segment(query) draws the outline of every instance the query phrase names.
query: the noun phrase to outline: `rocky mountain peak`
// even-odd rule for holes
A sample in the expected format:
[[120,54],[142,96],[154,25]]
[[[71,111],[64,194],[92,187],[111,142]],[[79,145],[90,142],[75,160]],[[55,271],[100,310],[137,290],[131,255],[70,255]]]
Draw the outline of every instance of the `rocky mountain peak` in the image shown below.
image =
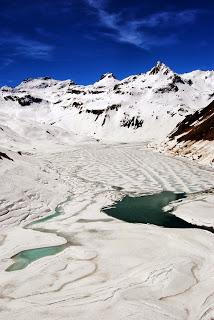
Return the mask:
[[110,78],[115,79],[116,79],[116,78],[113,73],[106,73],[102,75],[100,79],[100,80],[107,79],[112,79]]
[[156,66],[153,67],[149,72],[150,75],[154,75],[160,73],[165,74],[163,75],[168,75],[169,73],[170,71],[171,73],[171,69],[168,67],[163,63],[159,61],[158,61],[156,65]]

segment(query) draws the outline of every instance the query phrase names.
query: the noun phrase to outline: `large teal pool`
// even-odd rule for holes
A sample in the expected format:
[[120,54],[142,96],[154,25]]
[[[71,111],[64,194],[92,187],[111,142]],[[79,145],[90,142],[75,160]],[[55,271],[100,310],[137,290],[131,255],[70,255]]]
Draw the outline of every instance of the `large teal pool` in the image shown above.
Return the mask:
[[163,208],[172,202],[186,197],[185,193],[176,193],[169,191],[164,191],[160,193],[136,197],[125,196],[121,201],[117,201],[113,207],[108,208],[104,208],[103,211],[110,216],[127,222],[136,223],[141,223],[152,224],[165,227],[172,228],[190,228],[194,226],[185,221],[179,218],[172,214],[172,210],[164,211]]

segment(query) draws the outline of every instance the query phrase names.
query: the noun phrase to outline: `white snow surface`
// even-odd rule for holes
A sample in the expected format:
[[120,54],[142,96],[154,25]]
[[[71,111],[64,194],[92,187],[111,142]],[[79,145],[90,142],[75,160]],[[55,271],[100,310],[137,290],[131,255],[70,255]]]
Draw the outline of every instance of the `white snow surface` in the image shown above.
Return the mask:
[[[25,151],[21,154],[1,147],[0,151],[7,154],[13,161],[3,158],[0,169],[1,178],[0,183],[1,198],[0,203],[1,220],[0,251],[0,319],[20,320],[35,319],[92,319],[173,320],[208,320],[214,316],[214,279],[213,275],[214,255],[214,237],[212,233],[198,229],[168,229],[152,225],[132,224],[114,219],[101,212],[101,208],[112,204],[126,194],[137,195],[168,190],[191,193],[199,192],[214,187],[214,173],[183,159],[177,159],[148,150],[142,143],[134,144],[106,144],[84,140],[68,145],[56,143],[46,138],[47,148],[41,147],[45,141],[36,141],[36,150],[26,143]],[[48,256],[35,261],[22,270],[10,272],[4,271],[12,262],[11,257],[23,250],[58,245],[68,242],[71,244],[63,251],[53,256]],[[71,200],[61,206],[61,215],[51,220],[23,228],[33,220],[51,213],[58,204],[65,200],[69,195]],[[195,201],[192,212],[198,212],[193,219],[195,223],[201,223],[206,203]],[[203,220],[213,226],[213,213],[209,210]],[[181,203],[176,203],[176,211],[180,209],[185,218]],[[15,141],[15,145],[21,147],[22,143]],[[191,220],[188,213],[187,220]]]
[[[196,224],[214,227],[213,212],[213,192],[204,195],[203,191],[214,188],[214,172],[185,159],[172,157],[149,150],[144,142],[162,140],[187,113],[207,105],[213,91],[212,82],[214,72],[198,71],[180,76],[185,81],[177,83],[178,91],[160,93],[155,90],[167,87],[176,74],[160,62],[151,72],[130,77],[122,81],[116,80],[112,74],[107,74],[92,86],[77,86],[71,80],[59,81],[47,78],[33,79],[24,82],[15,88],[5,87],[1,89],[0,106],[0,212],[0,320],[25,320],[29,319],[62,320],[72,319],[119,320],[209,320],[214,318],[214,234],[200,229],[170,229],[144,224],[131,224],[111,218],[102,212],[102,208],[111,205],[125,195],[140,195],[167,190],[190,193],[188,200],[174,203],[176,215]],[[30,264],[23,270],[8,272],[4,270],[13,263],[12,257],[23,250],[59,245],[67,243],[71,245],[56,255],[44,257]],[[52,213],[59,204],[66,200],[69,195],[71,200],[60,206],[60,215],[48,221],[26,227],[31,222]],[[132,118],[136,119],[130,127],[121,127],[121,123]],[[137,116],[144,121],[142,127],[135,127]],[[204,94],[199,93],[203,86]],[[101,114],[95,113],[104,110]]]

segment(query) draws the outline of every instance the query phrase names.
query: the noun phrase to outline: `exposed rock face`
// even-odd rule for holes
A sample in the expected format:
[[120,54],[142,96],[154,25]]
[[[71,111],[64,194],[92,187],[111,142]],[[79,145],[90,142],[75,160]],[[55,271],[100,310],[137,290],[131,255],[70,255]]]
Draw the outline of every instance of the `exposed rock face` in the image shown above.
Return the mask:
[[143,126],[144,120],[140,119],[140,117],[139,116],[130,118],[127,114],[126,117],[126,118],[121,121],[121,125],[122,127],[126,127],[130,128],[132,127],[133,129],[137,129]]
[[206,140],[213,141],[214,139],[214,101],[212,101],[208,106],[200,110],[199,110],[192,114],[186,116],[186,117],[182,122],[178,124],[175,131],[170,135],[170,139],[176,138],[177,137],[178,142],[191,140],[192,141],[197,141]]
[[170,141],[169,143],[171,151],[177,154],[191,156],[202,161],[208,159],[210,163],[214,163],[214,100],[208,106],[191,114],[186,116],[186,117],[183,121],[179,123],[174,131],[169,137]]
[[11,96],[5,96],[4,99],[6,101],[10,100],[12,101],[16,101],[22,106],[29,106],[33,103],[41,103],[42,101],[42,99],[40,98],[34,97],[30,95],[26,95],[22,97],[15,96],[9,95]]
[[107,73],[103,74],[100,78],[100,80],[104,79],[108,79],[106,78],[110,79],[111,78],[116,79],[116,78],[113,73]]
[[167,74],[171,71],[170,70],[165,64],[160,62],[161,61],[158,61],[156,66],[151,69],[149,73],[151,75],[155,75],[159,73],[160,72],[161,72],[165,75],[169,75]]
[[9,157],[6,153],[2,152],[0,152],[0,159],[3,160],[4,158],[8,160],[15,161],[13,159]]

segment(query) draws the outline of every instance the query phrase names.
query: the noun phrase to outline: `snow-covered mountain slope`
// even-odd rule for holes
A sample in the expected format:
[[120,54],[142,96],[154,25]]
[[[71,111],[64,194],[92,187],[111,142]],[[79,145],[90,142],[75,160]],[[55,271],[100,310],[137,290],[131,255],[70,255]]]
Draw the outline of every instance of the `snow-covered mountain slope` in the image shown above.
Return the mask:
[[153,141],[157,142],[164,141],[166,137],[186,115],[194,113],[198,109],[207,105],[214,95],[214,71],[197,71],[180,75],[175,73],[163,63],[158,62],[156,66],[146,73],[131,76],[119,81],[110,73],[104,74],[99,81],[87,86],[77,85],[71,80],[60,81],[46,77],[35,79],[27,79],[15,88],[2,87],[0,91],[0,113],[9,113],[10,117],[43,125],[57,127],[69,132],[99,139],[118,141]]
[[[15,88],[3,87],[0,91],[0,249],[0,279],[1,287],[0,308],[1,312],[0,319],[23,320],[30,318],[52,320],[66,319],[97,320],[122,319],[140,319],[177,320],[213,318],[214,295],[213,257],[213,233],[193,228],[182,229],[165,228],[150,224],[130,224],[106,215],[101,209],[112,206],[126,195],[137,196],[170,190],[176,193],[185,192],[188,196],[185,203],[179,201],[170,205],[176,207],[175,215],[196,225],[214,227],[213,210],[213,193],[203,192],[214,187],[214,172],[187,161],[152,152],[142,142],[152,140],[156,143],[164,138],[187,114],[191,114],[211,101],[214,72],[210,72],[211,80],[204,79],[204,73],[199,71],[197,79],[190,75],[179,76],[162,64],[158,64],[151,71],[119,81],[111,74],[105,74],[101,80],[90,86],[79,86],[69,80],[59,81],[48,78],[28,79]],[[136,140],[141,142],[111,144],[98,142],[90,137],[121,141]],[[64,249],[53,254],[49,256],[49,250]],[[32,258],[23,266],[29,252]],[[17,261],[20,267],[9,270]]]
[[167,145],[167,149],[176,154],[187,156],[192,158],[197,159],[201,162],[207,163],[214,164],[214,100],[208,106],[202,109],[197,111],[193,114],[188,116],[180,123],[177,126],[173,133],[169,136],[169,140],[166,145]]

